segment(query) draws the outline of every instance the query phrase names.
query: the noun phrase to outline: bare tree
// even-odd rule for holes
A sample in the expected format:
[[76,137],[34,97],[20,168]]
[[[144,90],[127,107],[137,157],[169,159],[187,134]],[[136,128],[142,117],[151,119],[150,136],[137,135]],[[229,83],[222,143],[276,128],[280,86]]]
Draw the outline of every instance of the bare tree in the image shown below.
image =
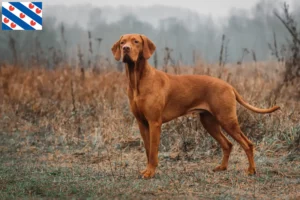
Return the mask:
[[[293,17],[290,13],[288,4],[284,2],[283,9],[283,16],[281,16],[278,12],[274,11],[274,15],[279,19],[288,31],[292,37],[292,41],[289,41],[288,48],[286,49],[289,53],[285,61],[285,70],[283,82],[279,85],[278,86],[275,91],[275,100],[278,95],[283,87],[285,86],[294,85],[295,83],[299,83],[299,81],[295,81],[300,79],[300,33],[298,32],[297,25]],[[296,91],[296,98],[300,98],[300,91],[298,86],[293,87],[297,90],[298,87],[298,91]]]

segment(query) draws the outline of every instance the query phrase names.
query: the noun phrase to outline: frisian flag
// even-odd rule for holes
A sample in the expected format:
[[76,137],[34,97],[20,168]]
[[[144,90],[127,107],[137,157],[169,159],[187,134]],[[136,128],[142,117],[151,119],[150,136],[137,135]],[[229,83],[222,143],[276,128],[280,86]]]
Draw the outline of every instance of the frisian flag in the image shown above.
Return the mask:
[[2,2],[2,30],[42,30],[42,2]]

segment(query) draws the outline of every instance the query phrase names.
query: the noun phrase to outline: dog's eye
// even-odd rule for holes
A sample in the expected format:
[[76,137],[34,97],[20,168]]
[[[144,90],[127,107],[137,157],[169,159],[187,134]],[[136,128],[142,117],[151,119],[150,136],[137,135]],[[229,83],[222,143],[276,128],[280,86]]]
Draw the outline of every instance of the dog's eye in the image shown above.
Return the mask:
[[125,43],[123,41],[119,43],[122,45]]
[[137,44],[140,42],[136,40],[134,42]]

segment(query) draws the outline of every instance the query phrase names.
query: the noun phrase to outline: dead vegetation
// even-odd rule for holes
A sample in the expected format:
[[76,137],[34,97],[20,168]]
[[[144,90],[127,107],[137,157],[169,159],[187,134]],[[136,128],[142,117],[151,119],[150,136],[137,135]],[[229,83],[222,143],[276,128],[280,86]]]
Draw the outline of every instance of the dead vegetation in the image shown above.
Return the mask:
[[[191,115],[177,119],[164,125],[161,138],[159,172],[155,179],[148,181],[139,179],[138,174],[145,164],[144,150],[137,125],[128,107],[125,76],[113,68],[109,71],[97,73],[92,69],[85,69],[83,79],[82,70],[66,67],[49,70],[41,68],[26,69],[8,66],[0,68],[0,86],[1,131],[0,153],[1,165],[0,194],[1,198],[24,197],[65,197],[132,198],[209,198],[268,198],[275,195],[281,198],[296,198],[299,190],[299,138],[299,102],[284,95],[277,97],[277,104],[283,109],[270,115],[259,115],[238,107],[239,120],[243,130],[256,144],[256,157],[258,176],[249,178],[244,174],[246,158],[239,146],[235,145],[234,151],[230,160],[229,171],[224,173],[212,173],[211,169],[219,163],[221,156],[220,147],[203,129],[197,116]],[[275,87],[281,71],[284,71],[284,63],[251,63],[238,66],[224,66],[201,64],[195,67],[181,67],[179,72],[187,74],[209,74],[217,77],[221,74],[223,79],[234,85],[247,101],[259,107],[268,107],[272,102],[266,98]],[[176,73],[174,67],[167,68],[169,73]]]
[[279,82],[277,87],[274,93],[277,95],[283,90],[291,85],[294,90],[288,96],[294,97],[298,99],[300,98],[300,84],[299,86],[300,80],[300,36],[299,29],[296,22],[293,17],[290,13],[288,4],[284,3],[283,8],[283,17],[278,12],[274,11],[274,14],[285,27],[288,31],[290,35],[291,40],[288,40],[288,44],[283,44],[280,50],[281,53],[279,55],[279,48],[277,44],[275,32],[274,35],[274,44],[273,46],[269,44],[272,54],[276,57],[278,61],[285,61],[285,70],[282,76],[282,81]]

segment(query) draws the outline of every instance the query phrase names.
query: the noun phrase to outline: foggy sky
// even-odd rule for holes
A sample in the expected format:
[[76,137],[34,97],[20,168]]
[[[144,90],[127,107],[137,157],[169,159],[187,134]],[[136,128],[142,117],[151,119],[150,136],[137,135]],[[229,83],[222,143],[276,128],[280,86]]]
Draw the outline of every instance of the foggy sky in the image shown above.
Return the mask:
[[[195,50],[204,61],[213,62],[218,61],[222,34],[226,35],[228,47],[226,62],[236,62],[242,59],[246,62],[254,60],[251,53],[244,57],[244,49],[254,52],[258,61],[267,60],[272,58],[268,44],[272,41],[274,32],[279,46],[286,44],[289,34],[273,13],[275,9],[281,10],[280,5],[284,0],[172,0],[150,0],[146,2],[141,0],[100,0],[96,1],[84,0],[39,0],[44,2],[43,9],[45,20],[45,28],[43,32],[38,32],[40,41],[46,50],[52,47],[58,50],[67,52],[74,59],[77,55],[77,47],[81,46],[83,54],[88,57],[89,49],[87,35],[88,29],[95,38],[104,38],[98,48],[102,56],[112,59],[111,46],[120,35],[131,32],[142,33],[150,37],[157,46],[157,50],[160,55],[164,55],[165,47],[175,49],[172,53],[173,59],[189,65],[194,62],[192,55]],[[18,41],[20,52],[24,45],[34,49],[36,44],[36,39],[30,34],[20,34],[14,34]],[[14,57],[11,51],[6,51],[10,44],[3,41],[0,45],[0,58],[13,61]],[[286,0],[298,22],[300,18],[299,12],[300,0]],[[64,27],[66,37],[61,36],[62,32],[60,27]],[[25,60],[30,55],[30,50],[27,54],[22,54]],[[163,64],[163,56],[159,59],[159,65]],[[53,66],[57,59],[55,57],[49,67]],[[67,38],[67,45],[60,45],[64,43],[63,38]],[[50,53],[45,55],[44,59],[49,60]],[[6,36],[0,32],[0,39]],[[182,40],[179,38],[187,38]]]
[[[45,4],[53,5],[56,4],[74,5],[75,4],[87,4],[89,3],[93,5],[102,6],[118,6],[123,5],[135,7],[137,6],[162,5],[178,7],[187,8],[196,11],[200,14],[208,14],[214,17],[223,17],[228,15],[232,9],[250,9],[260,0],[144,0],[146,1],[138,0],[106,0],[108,1],[102,0],[98,1],[92,0],[62,0],[64,1],[58,0],[44,0]],[[284,0],[291,5],[293,4],[291,3],[298,0]]]

